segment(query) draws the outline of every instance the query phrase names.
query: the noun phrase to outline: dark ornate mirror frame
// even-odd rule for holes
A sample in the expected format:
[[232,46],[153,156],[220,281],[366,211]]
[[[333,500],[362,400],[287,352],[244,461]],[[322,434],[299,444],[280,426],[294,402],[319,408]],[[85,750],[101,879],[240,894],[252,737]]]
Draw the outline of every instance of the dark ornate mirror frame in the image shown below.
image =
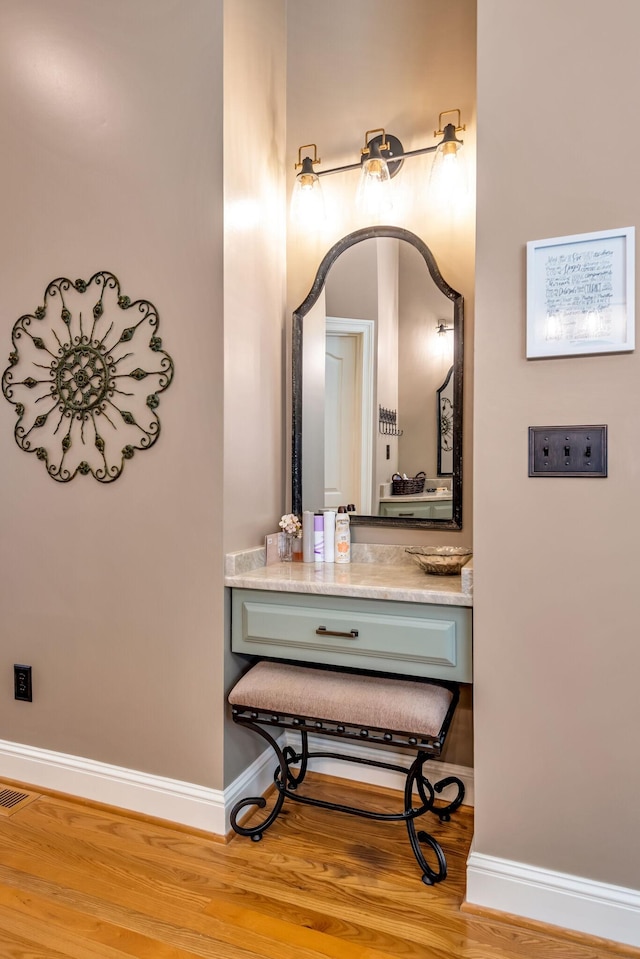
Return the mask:
[[423,529],[462,529],[462,438],[463,382],[463,325],[464,315],[463,296],[451,288],[442,277],[432,252],[419,237],[406,229],[390,226],[362,228],[342,238],[330,249],[321,262],[312,286],[306,298],[293,313],[292,348],[292,512],[302,516],[302,359],[304,318],[316,302],[323,288],[330,269],[337,258],[350,247],[367,239],[385,237],[403,240],[413,245],[424,260],[432,279],[440,291],[454,304],[454,358],[453,363],[454,385],[452,504],[452,519],[415,519],[350,514],[352,526]]

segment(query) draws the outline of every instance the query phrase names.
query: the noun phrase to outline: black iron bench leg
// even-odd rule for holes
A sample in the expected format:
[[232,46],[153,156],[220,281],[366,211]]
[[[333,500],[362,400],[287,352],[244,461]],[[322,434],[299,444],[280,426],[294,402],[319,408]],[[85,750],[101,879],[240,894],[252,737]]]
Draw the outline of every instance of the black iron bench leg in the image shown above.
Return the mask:
[[[262,809],[267,805],[264,797],[246,797],[235,804],[230,813],[230,824],[237,834],[251,837],[252,841],[259,841],[264,833],[273,823],[281,811],[284,801],[290,790],[295,790],[303,781],[306,775],[308,762],[308,736],[306,730],[301,730],[301,752],[297,753],[288,745],[282,750],[274,737],[262,727],[254,723],[244,721],[243,725],[257,733],[271,745],[279,762],[274,773],[274,781],[277,792],[277,797],[273,808],[267,817],[260,823],[247,827],[239,825],[238,817],[243,810],[251,806]],[[291,766],[300,762],[300,768],[296,773]]]
[[[410,844],[415,857],[422,871],[422,881],[429,886],[445,880],[447,874],[447,869],[445,856],[438,842],[428,833],[424,830],[416,831],[415,816],[406,819],[406,823]],[[406,813],[412,809],[413,795],[413,789],[416,788],[423,804],[422,811],[437,811],[433,806],[435,796],[434,789],[429,781],[423,774],[424,763],[429,759],[429,755],[421,752],[416,757],[410,768],[406,779],[404,800]],[[427,861],[422,850],[421,843],[429,847],[435,855],[438,868],[436,872]]]
[[433,811],[443,823],[450,821],[451,814],[455,812],[463,802],[465,794],[465,787],[461,780],[456,777],[449,776],[435,783],[433,787],[438,794],[449,785],[456,785],[458,790],[457,794],[449,804],[443,807],[435,807]]

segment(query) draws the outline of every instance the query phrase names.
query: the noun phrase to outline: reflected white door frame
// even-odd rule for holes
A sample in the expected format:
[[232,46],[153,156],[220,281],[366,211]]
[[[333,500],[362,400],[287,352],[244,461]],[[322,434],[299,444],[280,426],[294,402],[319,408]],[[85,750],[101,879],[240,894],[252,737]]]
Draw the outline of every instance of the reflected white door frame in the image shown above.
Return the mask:
[[326,335],[339,335],[357,337],[359,348],[358,352],[359,366],[359,405],[361,412],[361,421],[360,438],[357,451],[360,465],[359,474],[359,495],[356,506],[359,513],[370,515],[372,500],[374,433],[376,423],[375,416],[374,391],[375,384],[374,369],[374,343],[375,325],[373,320],[366,320],[326,316]]

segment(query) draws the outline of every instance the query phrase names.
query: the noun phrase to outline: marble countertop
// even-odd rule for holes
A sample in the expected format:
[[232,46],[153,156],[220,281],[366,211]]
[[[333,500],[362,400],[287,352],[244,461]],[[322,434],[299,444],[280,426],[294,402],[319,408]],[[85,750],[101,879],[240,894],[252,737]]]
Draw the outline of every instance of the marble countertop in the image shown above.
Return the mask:
[[353,544],[351,564],[298,563],[275,563],[266,567],[264,547],[227,554],[225,566],[225,585],[230,587],[402,601],[461,606],[473,606],[473,558],[463,568],[460,576],[439,576],[426,574],[405,554],[404,547],[386,546],[369,546]]

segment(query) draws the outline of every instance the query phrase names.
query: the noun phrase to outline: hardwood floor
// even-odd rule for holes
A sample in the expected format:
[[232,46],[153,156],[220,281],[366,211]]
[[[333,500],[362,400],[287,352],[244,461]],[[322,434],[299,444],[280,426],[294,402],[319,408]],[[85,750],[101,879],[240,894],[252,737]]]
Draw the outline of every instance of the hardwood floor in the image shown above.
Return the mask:
[[[43,796],[0,822],[0,959],[203,959],[479,959],[599,959],[640,953],[584,938],[461,912],[466,859],[472,832],[472,811],[464,806],[448,825],[429,816],[429,829],[442,843],[449,865],[449,879],[434,888],[423,885],[402,824],[376,822],[291,804],[259,844],[238,836],[227,844],[165,825],[56,796]],[[340,782],[341,801],[378,804],[384,791]],[[335,793],[335,783],[315,777],[314,792]]]

